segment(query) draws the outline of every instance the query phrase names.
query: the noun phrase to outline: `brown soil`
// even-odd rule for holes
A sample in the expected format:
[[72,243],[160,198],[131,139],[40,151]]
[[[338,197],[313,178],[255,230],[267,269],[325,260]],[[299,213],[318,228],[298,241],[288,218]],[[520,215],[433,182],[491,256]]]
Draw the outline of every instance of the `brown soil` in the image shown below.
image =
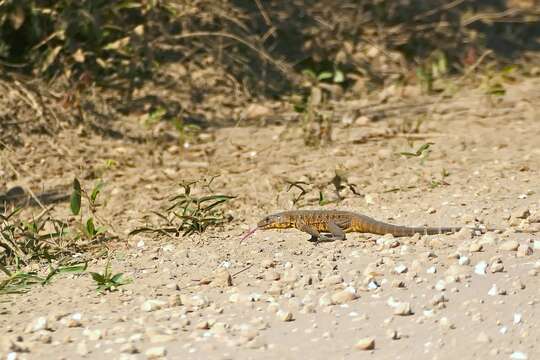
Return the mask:
[[[539,304],[540,240],[534,231],[540,230],[540,79],[527,79],[508,87],[503,98],[488,97],[480,90],[464,90],[452,98],[410,97],[401,109],[378,121],[358,115],[354,100],[333,105],[343,122],[334,126],[332,143],[314,148],[304,146],[301,126],[284,121],[262,127],[256,122],[212,130],[213,141],[199,141],[185,150],[174,145],[164,147],[123,138],[88,136],[82,130],[65,130],[54,136],[27,135],[22,147],[3,149],[0,189],[20,184],[36,190],[66,185],[77,175],[87,188],[100,176],[107,183],[103,191],[104,207],[99,211],[112,233],[118,234],[112,266],[114,271],[123,272],[134,280],[113,293],[99,295],[90,276],[60,276],[51,284],[22,295],[3,296],[0,300],[0,359],[15,351],[20,359],[102,358],[133,359],[152,358],[150,351],[166,351],[166,357],[194,359],[305,358],[313,359],[370,357],[380,359],[503,359],[540,358]],[[239,236],[266,213],[292,208],[296,190],[287,191],[287,181],[305,181],[308,192],[300,202],[308,208],[318,208],[319,190],[329,200],[335,199],[332,181],[337,170],[356,186],[359,196],[347,188],[339,192],[344,200],[323,207],[353,210],[395,224],[444,226],[484,224],[501,230],[474,237],[467,230],[454,235],[418,236],[397,239],[366,234],[349,234],[347,241],[315,244],[306,241],[308,236],[295,230],[258,232],[240,245]],[[227,208],[233,219],[227,226],[187,237],[170,238],[144,234],[128,237],[127,232],[154,219],[149,211],[162,207],[180,181],[216,177],[211,186],[216,192],[238,196]],[[427,141],[433,143],[426,158],[401,156],[400,152],[413,152]],[[397,131],[418,118],[425,119],[417,133],[408,134]],[[41,317],[48,318],[48,330],[25,331]],[[375,339],[374,350],[360,350],[356,344],[367,336]],[[162,308],[145,312],[141,305],[151,306],[150,300],[163,300]],[[475,266],[482,261],[488,262],[487,275],[475,274]],[[90,271],[102,271],[105,259],[90,262]],[[55,216],[68,217],[67,206],[57,205]],[[233,275],[233,287],[223,283],[224,269]],[[357,299],[347,298],[342,289],[355,292]],[[407,314],[402,303],[409,303],[413,314]],[[413,106],[421,106],[423,115],[412,112]],[[106,169],[106,160],[114,160],[117,165]],[[80,312],[80,327],[78,323],[70,318]],[[342,305],[327,304],[332,297]],[[516,240],[520,249],[510,250]]]

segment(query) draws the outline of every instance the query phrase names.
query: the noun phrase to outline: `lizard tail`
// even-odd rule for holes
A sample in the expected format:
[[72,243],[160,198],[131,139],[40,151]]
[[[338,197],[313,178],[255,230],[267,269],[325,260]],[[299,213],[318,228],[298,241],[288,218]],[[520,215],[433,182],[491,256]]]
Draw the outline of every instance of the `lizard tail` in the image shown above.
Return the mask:
[[462,227],[411,227],[395,225],[381,222],[365,216],[359,221],[353,221],[353,227],[354,231],[377,234],[380,235],[391,234],[396,237],[405,236],[411,236],[415,234],[429,235],[449,233],[454,233],[460,231]]

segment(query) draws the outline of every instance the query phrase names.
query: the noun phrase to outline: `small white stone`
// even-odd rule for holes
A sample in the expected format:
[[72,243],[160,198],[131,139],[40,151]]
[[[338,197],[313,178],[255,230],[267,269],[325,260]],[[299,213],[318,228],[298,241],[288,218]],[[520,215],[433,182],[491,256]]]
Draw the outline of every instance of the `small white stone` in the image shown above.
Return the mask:
[[514,324],[518,324],[521,323],[522,319],[522,314],[518,313],[515,313],[513,316],[513,322]]
[[504,242],[499,246],[500,251],[501,250],[508,251],[516,251],[519,247],[520,243],[516,240],[508,240]]
[[477,337],[476,340],[477,342],[482,343],[489,343],[493,340],[484,332],[480,332]]
[[517,256],[520,257],[524,257],[529,256],[533,254],[533,248],[532,248],[527,244],[520,244],[517,250]]
[[78,343],[76,349],[77,354],[84,356],[88,355],[89,353],[88,347],[85,341],[81,341],[83,342]]
[[32,333],[48,329],[48,321],[46,317],[38,317],[34,322],[30,323],[26,329],[27,334],[28,333]]
[[358,341],[355,345],[355,347],[356,349],[365,351],[366,350],[371,350],[375,348],[375,339],[372,337],[366,337],[368,338],[363,338]]
[[471,252],[479,252],[483,250],[483,245],[475,242],[471,244],[470,243],[469,250]]
[[496,261],[492,263],[490,267],[490,271],[493,273],[496,273],[504,271],[504,264],[501,262],[503,261]]
[[455,324],[454,324],[446,317],[442,317],[439,321],[440,326],[447,329],[455,329]]
[[335,285],[343,283],[343,278],[341,275],[337,274],[338,275],[331,275],[322,280],[323,285],[329,286],[330,285]]
[[165,301],[152,299],[150,300],[146,300],[141,306],[141,310],[145,312],[152,312],[158,310],[162,308],[167,304]]
[[355,288],[349,287],[345,289],[337,292],[332,295],[331,299],[333,304],[344,304],[354,300],[358,298]]
[[332,305],[332,300],[330,294],[326,293],[324,293],[319,299],[318,304],[319,302],[319,306],[323,307],[327,306]]
[[164,357],[166,356],[167,352],[165,347],[159,346],[161,347],[154,347],[150,348],[145,351],[145,356],[149,359],[154,359]]
[[395,307],[394,311],[394,315],[403,316],[413,315],[412,314],[412,312],[410,304],[411,303],[405,302],[401,303],[400,303]]
[[508,328],[505,326],[501,327],[501,329],[500,327],[499,332],[504,335],[505,334],[507,333]]
[[470,263],[470,258],[466,256],[460,256],[459,260],[458,261],[459,265],[466,266],[464,265],[469,265]]
[[395,273],[400,274],[406,273],[408,270],[407,266],[400,264],[394,268]]
[[426,271],[426,273],[431,274],[435,274],[437,271],[435,266],[433,266],[429,267]]
[[446,290],[446,283],[445,281],[441,279],[442,280],[437,281],[436,286],[435,284],[435,289],[439,291],[443,291]]
[[496,296],[498,293],[498,289],[496,284],[493,284],[489,291],[488,290],[488,295],[492,296]]
[[514,360],[527,360],[528,358],[527,354],[526,354],[522,352],[513,352],[510,356],[511,359]]
[[228,269],[232,266],[232,263],[230,262],[231,261],[225,260],[221,262],[219,266],[223,268]]
[[280,310],[276,314],[278,318],[282,321],[287,322],[293,321],[295,319],[292,313],[293,312]]
[[479,275],[484,275],[486,274],[486,270],[488,266],[487,262],[485,261],[480,261],[480,262],[476,264],[474,268],[474,272]]

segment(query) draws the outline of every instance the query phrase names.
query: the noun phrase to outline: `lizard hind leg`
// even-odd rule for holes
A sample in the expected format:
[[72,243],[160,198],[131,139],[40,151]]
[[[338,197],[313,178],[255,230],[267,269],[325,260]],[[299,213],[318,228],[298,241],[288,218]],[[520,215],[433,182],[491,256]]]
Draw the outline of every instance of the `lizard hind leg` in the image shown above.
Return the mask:
[[327,225],[329,231],[330,231],[332,240],[346,240],[346,236],[345,231],[334,222],[333,221],[329,221]]

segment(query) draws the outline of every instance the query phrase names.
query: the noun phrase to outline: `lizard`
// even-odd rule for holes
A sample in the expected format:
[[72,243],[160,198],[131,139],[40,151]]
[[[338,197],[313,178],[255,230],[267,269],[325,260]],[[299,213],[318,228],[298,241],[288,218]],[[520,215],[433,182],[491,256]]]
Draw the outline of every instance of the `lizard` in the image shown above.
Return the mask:
[[445,233],[455,233],[462,229],[462,227],[409,227],[390,224],[379,221],[365,215],[360,214],[348,211],[336,210],[293,210],[276,213],[266,216],[258,222],[257,227],[249,231],[242,239],[241,242],[257,230],[280,229],[294,228],[311,235],[310,241],[323,241],[346,240],[346,233],[354,232],[378,234],[380,235],[391,234],[396,237],[409,236],[416,234],[424,234],[429,235]]

